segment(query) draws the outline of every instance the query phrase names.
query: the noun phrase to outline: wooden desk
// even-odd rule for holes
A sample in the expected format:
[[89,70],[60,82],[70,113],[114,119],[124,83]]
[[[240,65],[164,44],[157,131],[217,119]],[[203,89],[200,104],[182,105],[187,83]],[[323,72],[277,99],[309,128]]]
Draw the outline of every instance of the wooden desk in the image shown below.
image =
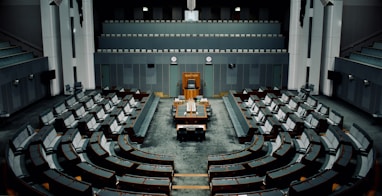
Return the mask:
[[[205,123],[208,119],[206,108],[208,104],[204,103],[199,103],[192,101],[186,101],[184,102],[174,102],[174,105],[176,109],[175,116],[176,117],[174,117],[177,122],[177,124],[205,124]],[[196,111],[188,112],[187,111],[187,102],[190,103],[195,103],[195,105]]]
[[186,100],[196,98],[194,97],[198,96],[200,91],[199,88],[195,89],[189,89],[185,88],[183,89],[184,95]]

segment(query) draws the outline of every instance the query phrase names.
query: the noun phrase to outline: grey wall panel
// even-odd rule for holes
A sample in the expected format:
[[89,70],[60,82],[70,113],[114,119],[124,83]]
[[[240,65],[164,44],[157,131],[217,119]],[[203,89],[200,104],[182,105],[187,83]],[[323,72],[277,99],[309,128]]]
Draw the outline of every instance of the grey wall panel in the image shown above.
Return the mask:
[[[382,114],[382,110],[380,108],[382,104],[381,93],[380,89],[382,89],[382,80],[379,78],[382,74],[382,67],[372,66],[352,61],[348,59],[336,58],[334,70],[340,73],[341,76],[340,80],[334,82],[334,90],[333,94],[337,97],[371,114]],[[370,82],[370,86],[364,86],[364,80],[368,80]],[[349,80],[349,75],[351,75],[355,78],[353,80]]]
[[261,64],[259,65],[260,73],[261,73],[259,79],[260,77],[260,86],[266,86],[267,84],[266,78],[267,70],[267,65],[265,64]]
[[27,43],[38,48],[43,48],[42,40],[41,17],[40,5],[36,4],[37,5],[19,5],[15,6],[9,5],[10,6],[4,5],[0,5],[0,28],[14,37]]
[[[368,38],[372,35],[382,30],[382,20],[379,19],[382,18],[381,6],[379,2],[379,5],[365,6],[359,5],[355,6],[349,5],[344,5],[343,10],[342,30],[341,37],[341,48],[352,47],[354,43],[356,43],[366,38]],[[358,2],[364,2],[363,0]]]
[[147,83],[147,77],[146,73],[147,69],[147,64],[140,64],[139,67],[139,84],[138,88],[145,89],[151,89],[148,87],[150,87]]
[[170,94],[170,79],[169,81],[170,75],[170,66],[169,64],[165,64],[163,65],[162,74],[162,90],[163,88],[162,92],[168,95]]
[[117,81],[118,77],[117,72],[118,74],[117,69],[117,64],[111,64],[110,69],[111,67],[110,71],[110,75],[111,75],[110,79],[110,83],[116,85],[114,86],[118,85]]
[[153,33],[190,33],[190,34],[211,33],[215,34],[226,33],[232,34],[233,33],[247,33],[272,34],[276,34],[280,33],[280,23],[212,23],[208,22],[188,23],[184,22],[162,23],[147,23],[142,22],[138,23],[102,23],[102,33],[120,33],[133,34],[144,33],[148,34]]
[[[110,61],[112,71],[110,78],[115,80],[111,82],[111,86],[116,86],[121,83],[123,87],[130,88],[134,87],[144,90],[149,90],[161,92],[169,95],[169,60],[171,56],[177,56],[179,69],[179,89],[181,93],[181,77],[183,72],[201,72],[201,83],[203,86],[204,66],[213,66],[213,80],[214,82],[213,91],[214,96],[222,92],[226,92],[232,89],[239,90],[245,87],[256,88],[260,86],[266,86],[273,83],[273,76],[270,68],[275,64],[284,64],[283,68],[288,70],[288,54],[273,53],[253,54],[212,53],[152,53],[149,55],[141,53],[97,53],[95,56],[95,67],[99,67],[101,63],[107,65]],[[147,59],[154,61],[156,74],[156,83],[147,83],[147,64],[135,64],[131,62],[147,62]],[[212,65],[205,65],[205,56],[213,56]],[[228,62],[236,64],[236,67],[232,70],[228,68]],[[130,75],[126,74],[126,69],[130,66],[132,70]],[[116,62],[121,62],[122,59],[124,62],[117,64],[112,64]],[[249,70],[255,73],[250,74]],[[100,79],[100,75],[96,78]],[[285,82],[284,86],[288,86]],[[115,58],[112,56],[119,56]],[[96,81],[97,84],[101,83]],[[288,72],[283,73],[287,74]]]
[[284,47],[285,37],[255,37],[251,38],[243,37],[99,37],[99,48],[103,48],[120,49],[118,48],[137,49],[135,48],[144,49],[198,49],[202,48],[219,49],[236,48],[249,49],[254,48],[279,49]]
[[101,86],[101,71],[100,73],[101,65],[99,64],[95,64],[94,67],[95,81],[95,85],[99,87]]
[[288,76],[289,70],[289,66],[287,64],[283,64],[282,67],[283,67],[282,82],[282,88],[287,88],[288,80],[289,74]]
[[[49,83],[42,82],[41,74],[49,70],[48,63],[48,58],[37,58],[33,60],[14,65],[2,67],[0,69],[0,73],[1,81],[0,79],[1,92],[4,93],[1,99],[0,113],[6,113],[11,114],[48,95],[49,93]],[[18,80],[19,84],[14,86],[13,82],[14,80]],[[33,74],[33,79],[29,79],[29,75]]]
[[222,92],[221,88],[221,84],[225,84],[221,82],[226,82],[221,80],[221,66],[219,65],[213,65],[214,67],[214,94],[218,94],[215,92]]

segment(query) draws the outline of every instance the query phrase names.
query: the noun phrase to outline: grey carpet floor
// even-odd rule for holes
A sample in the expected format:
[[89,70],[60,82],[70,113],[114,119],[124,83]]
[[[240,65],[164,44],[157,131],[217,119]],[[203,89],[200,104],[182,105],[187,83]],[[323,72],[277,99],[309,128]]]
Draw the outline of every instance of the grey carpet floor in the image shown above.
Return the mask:
[[[175,156],[175,173],[185,174],[186,173],[202,173],[207,174],[207,159],[208,155],[232,152],[241,150],[246,147],[239,143],[234,131],[233,126],[226,110],[222,99],[209,99],[209,101],[213,110],[213,115],[207,125],[206,138],[204,141],[187,141],[181,142],[176,139],[176,132],[175,123],[172,118],[170,111],[173,99],[161,99],[159,103],[158,108],[151,122],[148,133],[143,143],[138,146],[141,150],[153,153],[162,154],[166,154]],[[174,177],[173,185],[201,185],[208,186],[208,177]],[[192,190],[186,189],[184,190],[173,190],[171,194],[174,195],[209,195],[209,190]]]

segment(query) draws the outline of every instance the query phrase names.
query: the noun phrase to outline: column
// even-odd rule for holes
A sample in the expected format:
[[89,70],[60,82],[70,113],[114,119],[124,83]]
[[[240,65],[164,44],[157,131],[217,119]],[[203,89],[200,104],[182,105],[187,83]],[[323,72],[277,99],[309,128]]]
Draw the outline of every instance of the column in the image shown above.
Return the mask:
[[63,82],[64,86],[68,84],[72,87],[73,87],[74,83],[74,73],[73,68],[75,65],[75,60],[73,56],[73,55],[75,48],[73,48],[72,41],[72,34],[73,30],[72,29],[71,18],[74,13],[74,12],[73,8],[70,8],[70,4],[69,1],[62,1],[62,2],[59,7],[60,32],[61,37],[60,42],[61,40],[61,50],[62,64]]
[[77,10],[82,9],[83,19],[81,28],[80,20],[79,11],[75,11],[74,17],[75,23],[76,56],[77,76],[77,81],[80,81],[85,89],[95,89],[94,59],[93,55],[95,50],[94,43],[94,35],[93,12],[93,0],[82,0],[82,8],[78,7],[78,5],[74,6],[74,9]]
[[325,19],[324,32],[324,38],[323,42],[324,46],[322,61],[323,64],[321,76],[322,84],[322,91],[324,95],[331,96],[333,92],[333,82],[327,79],[327,74],[328,70],[334,70],[334,65],[335,57],[338,57],[340,53],[341,31],[342,26],[342,22],[343,0],[337,0],[330,2],[332,3],[325,7],[325,14],[324,21]]
[[[290,12],[289,47],[289,55],[290,55],[289,59],[288,82],[288,89],[293,90],[297,90],[306,83],[307,56],[308,46],[309,23],[308,16],[303,17],[303,26],[300,25],[300,18],[301,0],[291,0],[290,5]],[[308,2],[307,5],[301,8],[307,10]]]
[[56,74],[56,79],[51,80],[50,87],[50,91],[52,96],[60,94],[63,86],[62,81],[62,69],[60,49],[61,45],[60,41],[59,24],[58,7],[50,5],[46,0],[40,0],[42,32],[43,52],[44,56],[48,57],[49,67],[50,70],[55,70]]
[[310,54],[308,58],[309,74],[308,80],[308,84],[314,85],[313,91],[311,91],[311,95],[315,95],[319,94],[320,84],[320,79],[321,61],[322,53],[323,47],[322,49],[323,31],[324,7],[320,1],[312,1],[315,3],[310,7],[314,7],[309,11],[309,15],[312,19],[312,24],[310,36]]

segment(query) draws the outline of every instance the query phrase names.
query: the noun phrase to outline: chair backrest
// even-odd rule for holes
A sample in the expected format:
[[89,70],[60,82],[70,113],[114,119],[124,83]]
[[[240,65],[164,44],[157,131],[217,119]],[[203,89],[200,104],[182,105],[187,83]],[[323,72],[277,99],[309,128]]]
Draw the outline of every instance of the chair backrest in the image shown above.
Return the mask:
[[129,104],[132,106],[134,106],[136,103],[134,97],[133,97],[129,100]]
[[196,83],[195,79],[188,79],[187,82],[187,88],[190,89],[195,89],[196,87]]
[[76,93],[76,95],[75,95],[77,100],[80,100],[85,97],[85,95],[83,91],[79,91],[81,92]]
[[296,126],[296,124],[290,116],[289,118],[288,118],[286,123],[290,130],[294,130],[295,126]]
[[114,95],[111,99],[111,102],[114,104],[118,102],[119,100],[117,96],[118,95]]
[[305,108],[304,107],[300,107],[302,106],[300,105],[297,110],[297,113],[299,117],[305,117],[307,112]]
[[124,108],[123,107],[124,111],[124,112],[129,113],[131,109],[129,104],[126,104]]
[[83,86],[82,88],[82,83],[80,82],[75,82],[74,85],[74,89],[78,90],[82,90]]
[[86,112],[83,106],[82,106],[78,108],[75,112],[77,116],[81,116]]
[[335,125],[339,125],[340,126],[342,125],[343,117],[343,116],[339,114],[339,113],[332,109],[331,111],[330,109],[329,116],[328,118],[332,121],[333,121]]
[[198,126],[195,130],[196,133],[202,133],[203,132],[203,128],[199,127]]
[[311,96],[308,96],[307,99],[306,104],[312,107],[316,107],[318,102],[316,99]]
[[270,132],[272,132],[273,128],[273,127],[270,121],[268,120],[265,121],[265,125],[264,125],[266,130]]
[[290,98],[290,97],[283,93],[281,96],[281,98],[282,102],[287,103],[289,102]]
[[66,111],[67,110],[64,102],[62,102],[60,103],[54,107],[54,112],[55,110],[56,115],[60,115]]
[[117,120],[121,123],[123,120],[125,116],[123,112],[122,113],[122,109],[119,114],[117,116]]
[[113,133],[113,131],[117,130],[118,126],[117,120],[115,118],[110,126],[110,129]]
[[52,110],[49,110],[49,111],[40,115],[41,122],[45,125],[49,125],[49,124],[54,118],[54,116]]
[[94,106],[94,102],[93,99],[89,99],[85,104],[86,109],[89,109],[93,107]]
[[72,115],[70,115],[64,120],[65,126],[68,126],[72,124],[75,120],[74,116]]
[[73,96],[69,97],[69,98],[65,100],[66,106],[69,107],[73,106],[77,101],[74,96]]
[[294,110],[298,107],[298,103],[295,101],[296,100],[292,98],[289,102],[288,104],[291,109]]
[[102,100],[102,97],[100,93],[97,93],[93,98],[95,102],[98,102]]
[[186,134],[187,130],[186,132],[186,128],[183,127],[179,128],[179,131],[178,129],[179,133],[184,134]]
[[103,119],[106,114],[105,113],[104,109],[102,107],[96,114],[97,118],[99,119]]

